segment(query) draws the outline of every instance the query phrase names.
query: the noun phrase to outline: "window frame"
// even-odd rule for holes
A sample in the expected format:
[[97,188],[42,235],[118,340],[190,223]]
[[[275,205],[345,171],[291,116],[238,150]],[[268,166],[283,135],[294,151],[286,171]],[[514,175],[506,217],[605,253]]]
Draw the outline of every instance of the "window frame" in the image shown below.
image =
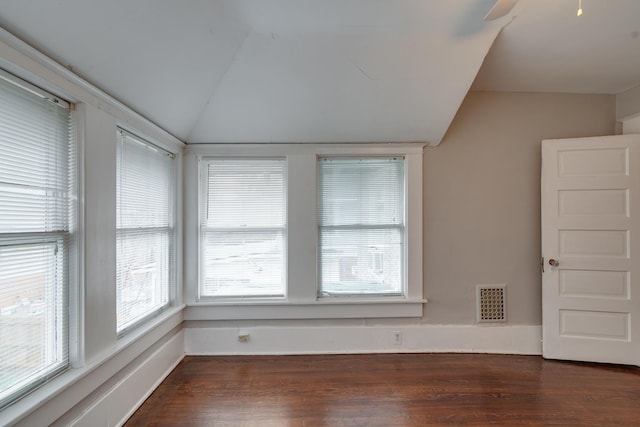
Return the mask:
[[[317,156],[318,163],[316,189],[320,191],[322,176],[321,168],[324,161],[343,160],[352,161],[401,160],[402,164],[402,200],[401,213],[402,219],[399,224],[368,224],[332,225],[323,224],[322,219],[318,218],[318,230],[319,240],[324,231],[335,230],[348,230],[356,232],[362,230],[372,230],[395,229],[400,232],[400,251],[399,256],[400,260],[399,287],[398,292],[335,292],[323,291],[322,284],[322,268],[323,262],[321,241],[317,242],[319,251],[317,258],[318,267],[318,275],[317,290],[319,299],[326,298],[376,298],[403,297],[407,295],[407,254],[405,249],[407,238],[406,222],[407,218],[407,203],[406,192],[407,186],[405,169],[406,164],[404,155],[348,156]],[[319,214],[322,210],[326,201],[322,199],[322,195],[318,192],[317,207]],[[379,260],[373,260],[382,264],[382,256]],[[379,251],[376,255],[382,255]]]
[[[67,194],[59,200],[65,200],[65,220],[62,228],[56,227],[50,230],[34,231],[24,231],[0,233],[0,243],[7,248],[16,247],[47,246],[54,245],[54,255],[51,264],[62,264],[52,268],[62,270],[54,286],[53,293],[61,293],[52,307],[46,307],[46,311],[54,311],[57,317],[54,325],[50,325],[54,334],[45,338],[45,345],[51,347],[53,342],[61,343],[44,353],[59,353],[62,359],[46,367],[41,367],[32,379],[24,378],[12,384],[7,390],[13,390],[0,401],[0,410],[12,404],[27,394],[32,392],[67,371],[79,362],[80,350],[77,345],[78,314],[80,309],[78,302],[80,262],[81,258],[79,229],[81,221],[79,205],[81,180],[79,162],[81,149],[77,136],[78,131],[74,104],[11,73],[0,68],[0,78],[25,92],[46,100],[56,108],[68,109],[68,117],[66,121],[68,138],[65,142],[66,166],[54,176],[55,181],[63,175]],[[48,193],[50,188],[44,187]]]
[[[149,227],[121,228],[117,226],[118,209],[117,190],[116,194],[116,233],[115,238],[116,250],[120,236],[134,235],[141,236],[165,235],[168,241],[166,258],[167,266],[167,289],[163,290],[167,293],[167,301],[163,304],[119,328],[119,322],[116,314],[116,334],[119,339],[142,326],[150,322],[168,309],[175,305],[177,299],[178,267],[177,263],[178,253],[176,224],[177,212],[177,178],[178,170],[177,153],[172,151],[153,141],[121,126],[117,126],[116,133],[117,152],[116,168],[119,169],[120,155],[124,138],[128,138],[148,148],[159,152],[171,158],[171,170],[169,174],[168,205],[168,225],[164,227],[153,226]],[[116,253],[116,288],[119,271],[118,257]],[[118,290],[116,289],[115,309],[117,314],[119,301],[117,295]],[[119,185],[118,175],[116,171],[116,186]]]
[[[210,300],[215,301],[220,300],[237,301],[258,299],[275,300],[285,300],[287,296],[287,262],[288,258],[287,243],[288,238],[287,227],[287,191],[288,179],[286,158],[282,156],[276,157],[234,157],[228,156],[224,157],[208,156],[199,158],[198,163],[199,182],[198,191],[199,202],[198,207],[199,217],[198,221],[199,233],[198,297],[202,300]],[[283,180],[284,190],[283,194],[284,222],[283,227],[250,227],[240,230],[236,227],[208,227],[202,217],[209,202],[208,197],[209,192],[207,170],[209,166],[220,160],[244,160],[248,161],[273,160],[281,161],[283,165]],[[282,281],[283,289],[281,295],[270,295],[266,294],[260,295],[203,295],[203,282],[205,278],[204,253],[204,236],[208,233],[213,233],[225,230],[229,232],[245,232],[249,230],[280,230],[282,235]]]
[[[185,284],[186,320],[299,319],[422,317],[424,300],[423,295],[422,252],[422,183],[423,143],[363,144],[302,144],[194,144],[187,147],[185,154]],[[198,228],[201,190],[198,164],[201,158],[212,157],[285,157],[287,161],[287,222],[288,228],[287,291],[286,298],[278,300],[261,298],[221,299],[201,298],[199,294],[199,263],[200,233]],[[402,156],[405,160],[405,241],[404,250],[405,270],[405,295],[348,296],[336,298],[319,298],[317,291],[318,264],[317,259],[318,238],[317,207],[317,158],[325,156],[335,157],[346,156]]]

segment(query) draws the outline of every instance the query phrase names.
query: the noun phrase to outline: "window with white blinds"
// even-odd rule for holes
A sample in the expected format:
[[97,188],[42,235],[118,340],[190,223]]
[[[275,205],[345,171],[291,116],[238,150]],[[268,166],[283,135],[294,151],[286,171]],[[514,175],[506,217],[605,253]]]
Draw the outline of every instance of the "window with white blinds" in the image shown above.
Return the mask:
[[319,158],[318,172],[319,270],[319,296],[346,295],[403,295],[405,212],[404,159],[395,157],[385,158],[325,158]]
[[156,314],[169,305],[174,272],[174,155],[150,143],[123,130],[118,130],[119,141],[117,155],[117,184],[116,219],[117,225],[116,248],[117,271],[116,282],[117,330],[120,335],[142,321]]
[[284,158],[249,159],[245,158],[208,158],[201,160],[201,200],[200,297],[283,297],[286,291],[285,284],[286,199],[285,195],[286,173],[286,163]]
[[69,364],[68,296],[74,261],[72,246],[76,181],[75,146],[72,136],[72,118],[69,104],[43,91],[0,70],[0,407],[4,406],[66,369]]

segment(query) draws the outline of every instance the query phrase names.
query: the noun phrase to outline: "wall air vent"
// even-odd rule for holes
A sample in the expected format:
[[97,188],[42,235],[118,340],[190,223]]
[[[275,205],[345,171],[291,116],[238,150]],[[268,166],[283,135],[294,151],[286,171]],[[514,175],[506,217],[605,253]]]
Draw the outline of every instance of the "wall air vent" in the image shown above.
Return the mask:
[[477,305],[477,322],[480,323],[506,322],[506,299],[505,297],[506,285],[502,284],[503,285],[476,285]]

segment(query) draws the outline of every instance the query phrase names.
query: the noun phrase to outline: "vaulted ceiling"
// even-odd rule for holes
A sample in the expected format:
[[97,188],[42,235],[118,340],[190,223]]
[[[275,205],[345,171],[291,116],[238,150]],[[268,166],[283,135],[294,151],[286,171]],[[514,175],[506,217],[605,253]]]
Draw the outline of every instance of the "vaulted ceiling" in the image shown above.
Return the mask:
[[420,141],[438,145],[469,89],[488,90],[617,93],[640,83],[640,0],[583,0],[584,16],[576,18],[577,0],[519,0],[509,14],[492,22],[482,20],[497,0],[108,0],[0,0],[0,26],[28,43],[186,142],[377,142]]

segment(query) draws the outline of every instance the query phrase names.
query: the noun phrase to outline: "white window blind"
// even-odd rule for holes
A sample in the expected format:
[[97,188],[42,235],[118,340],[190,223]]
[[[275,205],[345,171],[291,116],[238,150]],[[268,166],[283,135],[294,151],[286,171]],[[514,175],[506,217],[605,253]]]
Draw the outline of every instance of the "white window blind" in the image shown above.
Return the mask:
[[117,329],[120,333],[164,309],[170,303],[170,287],[174,281],[173,276],[174,245],[173,228],[174,156],[160,148],[123,130],[119,130],[119,139],[117,165],[117,204],[116,208],[117,234],[116,242],[117,276],[116,291]]
[[404,259],[403,261],[405,187],[404,182],[404,158],[320,158],[318,170],[319,272],[320,277],[319,296],[344,295],[403,295]]
[[286,209],[285,187],[286,179],[286,163],[284,159],[204,159],[201,164],[201,264],[200,297],[280,297],[285,295],[285,255]]
[[0,407],[6,405],[68,367],[69,362],[68,315],[68,300],[70,273],[74,266],[71,248],[75,197],[75,145],[72,139],[72,122],[69,104],[0,70]]

